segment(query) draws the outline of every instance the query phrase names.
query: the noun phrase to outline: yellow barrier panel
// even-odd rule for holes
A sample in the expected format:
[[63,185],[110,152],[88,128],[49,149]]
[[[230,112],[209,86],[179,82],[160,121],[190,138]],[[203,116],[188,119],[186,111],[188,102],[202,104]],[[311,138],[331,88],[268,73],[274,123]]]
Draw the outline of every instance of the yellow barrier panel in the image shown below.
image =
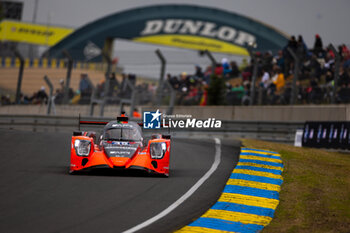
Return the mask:
[[11,58],[5,58],[5,67],[11,67]]
[[21,59],[17,58],[15,60],[15,66],[16,68],[20,67],[20,60]]
[[95,63],[89,63],[88,68],[90,70],[94,70],[95,68]]
[[51,62],[51,68],[56,68],[57,66],[57,60],[56,59],[52,59]]
[[48,60],[46,59],[42,59],[42,68],[47,68],[48,66]]
[[[44,58],[40,61],[40,59],[36,59],[38,58],[32,60],[28,58],[27,57],[24,61],[25,68],[65,68],[65,60],[50,59]],[[4,57],[0,57],[0,68],[19,68],[20,64],[20,62],[19,58]],[[89,63],[77,62],[75,67],[74,65],[73,68],[76,69],[83,69],[96,70],[100,70],[106,68],[103,63]]]
[[64,68],[64,60],[59,60],[59,68]]
[[25,59],[25,68],[28,68],[30,64],[30,59],[26,58],[28,59]]
[[34,68],[38,68],[39,64],[39,60],[38,59],[34,59],[33,62],[33,66]]

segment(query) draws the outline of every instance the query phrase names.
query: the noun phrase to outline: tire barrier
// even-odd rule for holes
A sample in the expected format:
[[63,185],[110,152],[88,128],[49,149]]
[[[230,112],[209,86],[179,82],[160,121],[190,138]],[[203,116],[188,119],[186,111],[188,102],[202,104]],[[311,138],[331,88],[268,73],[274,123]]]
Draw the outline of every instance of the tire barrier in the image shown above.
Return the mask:
[[226,184],[222,194],[216,203],[205,213],[199,218],[190,224],[177,231],[178,233],[197,232],[199,233],[214,232],[257,232],[261,231],[264,227],[270,223],[274,215],[275,210],[279,202],[279,195],[280,187],[283,181],[282,175],[283,167],[282,161],[278,153],[264,150],[245,148],[241,148],[240,159],[237,165]]

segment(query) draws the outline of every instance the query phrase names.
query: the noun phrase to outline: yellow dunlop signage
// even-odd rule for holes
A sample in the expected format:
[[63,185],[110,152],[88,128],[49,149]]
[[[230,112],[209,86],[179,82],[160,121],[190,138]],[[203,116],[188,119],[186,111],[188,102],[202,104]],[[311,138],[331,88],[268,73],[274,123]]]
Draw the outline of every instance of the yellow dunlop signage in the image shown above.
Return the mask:
[[70,28],[66,28],[44,25],[27,23],[14,21],[6,21],[0,21],[0,41],[9,41],[35,44],[47,46],[52,46],[68,35],[74,31]]
[[197,36],[191,35],[177,35],[174,34],[170,35],[161,35],[147,36],[135,38],[134,37],[133,41],[138,42],[158,44],[183,48],[199,50],[204,50],[206,49],[213,52],[224,53],[228,53],[242,55],[249,55],[247,50],[245,48],[229,43],[214,39]]
[[248,55],[247,45],[255,46],[253,50],[263,52],[271,50],[274,54],[288,43],[288,36],[280,32],[272,27],[250,18],[230,12],[213,8],[209,8],[192,5],[167,4],[165,5],[143,6],[139,8],[122,11],[94,21],[82,27],[65,38],[54,46],[50,48],[49,53],[51,57],[59,58],[63,57],[62,50],[67,50],[75,60],[85,60],[97,62],[102,60],[102,50],[106,48],[106,51],[111,49],[110,43],[111,39],[117,38],[140,42],[197,50],[208,50],[214,52],[242,55]]

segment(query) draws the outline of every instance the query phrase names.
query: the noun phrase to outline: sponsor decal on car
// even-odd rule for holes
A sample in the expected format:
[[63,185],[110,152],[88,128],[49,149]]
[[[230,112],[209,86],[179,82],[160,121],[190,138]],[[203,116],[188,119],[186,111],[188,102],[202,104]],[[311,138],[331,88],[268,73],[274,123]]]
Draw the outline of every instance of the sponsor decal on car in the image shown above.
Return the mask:
[[115,145],[128,145],[131,143],[127,142],[122,142],[116,141],[112,141],[112,143],[110,144]]

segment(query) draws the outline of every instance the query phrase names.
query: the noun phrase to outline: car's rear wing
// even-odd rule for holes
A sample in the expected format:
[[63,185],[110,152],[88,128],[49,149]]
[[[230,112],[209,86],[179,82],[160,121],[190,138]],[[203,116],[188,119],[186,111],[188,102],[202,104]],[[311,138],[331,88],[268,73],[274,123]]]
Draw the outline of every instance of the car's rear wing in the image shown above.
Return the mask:
[[79,120],[78,128],[80,132],[80,126],[83,125],[101,125],[103,126],[109,123],[105,121],[85,121]]
[[[105,121],[97,121],[85,120],[81,120],[80,114],[79,117],[79,123],[78,128],[80,132],[80,125],[105,125],[109,123]],[[124,116],[122,117],[117,117],[117,121],[124,122],[128,122],[129,118]]]

